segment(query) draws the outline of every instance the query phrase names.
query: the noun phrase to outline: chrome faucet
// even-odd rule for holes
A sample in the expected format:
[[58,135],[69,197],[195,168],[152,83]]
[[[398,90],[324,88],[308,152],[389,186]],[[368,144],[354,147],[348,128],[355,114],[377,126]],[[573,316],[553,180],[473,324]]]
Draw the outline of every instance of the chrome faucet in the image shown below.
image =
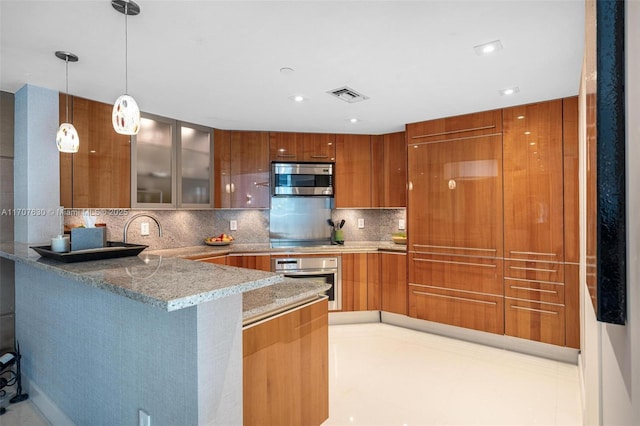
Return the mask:
[[128,219],[124,226],[123,235],[123,243],[126,243],[127,237],[128,228],[131,223],[132,222],[136,219],[140,217],[147,217],[153,220],[157,224],[159,232],[158,236],[162,238],[162,227],[158,219],[155,217],[149,214],[145,213],[139,213],[135,215]]

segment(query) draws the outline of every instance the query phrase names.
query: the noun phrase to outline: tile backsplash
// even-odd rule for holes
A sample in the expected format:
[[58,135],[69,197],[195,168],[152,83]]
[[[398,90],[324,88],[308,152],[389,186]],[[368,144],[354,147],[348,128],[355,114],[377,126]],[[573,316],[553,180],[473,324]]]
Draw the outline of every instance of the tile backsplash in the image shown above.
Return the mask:
[[[137,210],[115,209],[87,209],[90,214],[97,216],[96,223],[105,223],[107,228],[107,241],[122,241],[124,227],[127,221],[135,215],[141,213],[149,214],[157,218],[162,227],[163,235],[159,238],[157,226],[154,221],[144,216],[134,219],[129,226],[127,234],[127,241],[147,245],[152,249],[172,248],[199,245],[203,244],[203,238],[224,233],[232,235],[237,243],[269,243],[269,210],[243,210],[239,209],[221,210]],[[334,221],[346,220],[343,228],[346,241],[368,241],[389,240],[393,232],[398,232],[398,220],[405,220],[406,213],[405,209],[338,209],[331,212]],[[65,225],[76,226],[82,223],[83,209],[65,209]],[[149,236],[141,236],[140,229],[143,222],[149,222]],[[237,231],[230,231],[230,220],[237,220]],[[359,218],[364,219],[365,227],[358,230],[357,223]]]

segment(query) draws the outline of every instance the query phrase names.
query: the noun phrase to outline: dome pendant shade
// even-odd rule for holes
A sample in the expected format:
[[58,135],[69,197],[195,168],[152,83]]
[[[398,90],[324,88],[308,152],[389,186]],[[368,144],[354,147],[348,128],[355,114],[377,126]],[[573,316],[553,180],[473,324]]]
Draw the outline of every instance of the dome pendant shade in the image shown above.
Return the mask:
[[117,133],[127,135],[136,135],[140,128],[140,110],[134,98],[126,94],[124,94],[117,99],[113,107],[112,118],[113,127]]
[[[59,152],[68,153],[77,153],[79,149],[79,138],[76,128],[70,123],[66,122],[61,124],[56,134],[56,143]],[[65,120],[69,122],[69,110],[68,67],[68,62],[76,62],[79,60],[78,56],[70,52],[62,51],[56,51],[54,55],[65,62],[66,102],[66,116]]]
[[140,127],[140,110],[134,98],[127,94],[128,90],[128,24],[127,17],[140,14],[140,7],[132,0],[112,0],[111,2],[114,9],[118,12],[123,14],[125,18],[125,44],[124,48],[125,58],[125,94],[121,95],[116,101],[113,108],[112,117],[112,123],[115,131],[120,134],[127,135],[137,135]]
[[62,123],[56,135],[56,142],[59,152],[70,153],[74,153],[78,152],[79,148],[79,137],[77,132],[73,124],[69,123]]

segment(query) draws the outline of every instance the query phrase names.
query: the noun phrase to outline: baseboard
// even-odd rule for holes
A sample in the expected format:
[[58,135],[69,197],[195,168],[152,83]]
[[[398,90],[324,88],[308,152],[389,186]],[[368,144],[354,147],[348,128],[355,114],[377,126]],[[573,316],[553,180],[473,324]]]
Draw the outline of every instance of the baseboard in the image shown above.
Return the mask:
[[[576,349],[564,347],[508,336],[474,330],[413,318],[407,316],[383,311],[380,315],[380,322],[387,324],[463,340],[540,357],[577,365],[579,351]],[[341,322],[334,324],[348,324],[349,317],[340,317]]]
[[329,325],[343,325],[350,324],[373,323],[377,323],[381,322],[381,318],[380,311],[351,311],[347,312],[329,312]]
[[578,365],[579,381],[581,401],[581,409],[582,413],[583,425],[586,425],[587,412],[586,401],[586,390],[584,378],[584,365],[583,356],[581,352],[578,356]]
[[59,426],[75,426],[74,422],[68,418],[66,414],[60,410],[56,404],[32,381],[23,374],[22,377],[24,391],[29,394],[29,398],[42,414],[52,425]]

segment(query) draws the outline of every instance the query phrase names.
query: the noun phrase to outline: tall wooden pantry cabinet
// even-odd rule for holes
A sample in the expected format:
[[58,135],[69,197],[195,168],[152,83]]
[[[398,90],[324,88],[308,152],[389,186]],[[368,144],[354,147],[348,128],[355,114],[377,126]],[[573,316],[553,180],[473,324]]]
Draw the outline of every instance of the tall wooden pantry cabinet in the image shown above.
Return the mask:
[[562,346],[579,348],[579,322],[578,267],[579,257],[578,200],[578,156],[577,97],[543,102],[407,125],[408,161],[408,249],[409,315],[417,318]]

